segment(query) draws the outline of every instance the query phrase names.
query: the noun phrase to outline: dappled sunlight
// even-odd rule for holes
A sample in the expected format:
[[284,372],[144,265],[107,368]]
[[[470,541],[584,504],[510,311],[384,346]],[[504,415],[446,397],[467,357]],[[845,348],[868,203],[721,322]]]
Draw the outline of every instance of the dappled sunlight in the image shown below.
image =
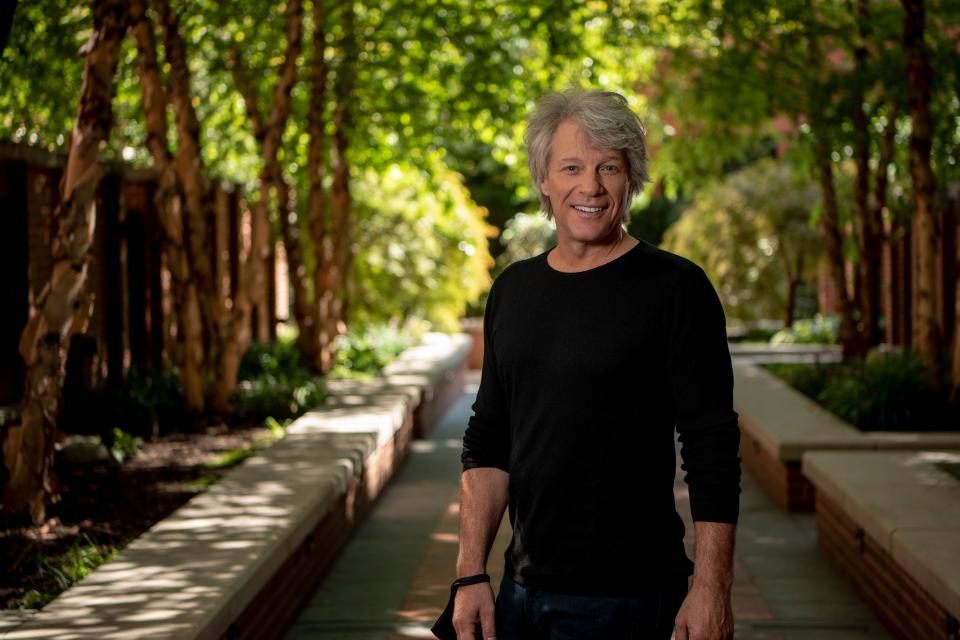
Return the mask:
[[400,637],[415,638],[434,638],[435,636],[430,632],[429,627],[425,626],[408,625],[397,625],[395,631]]
[[421,440],[412,442],[410,446],[410,452],[415,454],[432,453],[443,449],[458,450],[462,448],[463,444],[462,439],[447,439],[443,440]]
[[904,466],[913,466],[922,464],[939,463],[960,463],[960,452],[932,451],[920,452],[907,458],[903,462]]
[[252,458],[211,489],[199,495],[126,548],[115,560],[108,562],[60,598],[51,602],[31,624],[4,637],[13,638],[71,637],[66,628],[88,637],[91,633],[106,638],[122,635],[131,626],[148,625],[150,636],[180,637],[202,635],[205,628],[224,628],[235,611],[243,609],[250,594],[242,588],[250,575],[269,575],[276,571],[296,544],[286,540],[307,512],[324,508],[317,496],[335,496],[376,446],[376,435],[368,432],[334,433],[310,434],[311,447],[295,434]]
[[434,533],[431,537],[434,541],[455,544],[459,542],[459,538],[457,534],[449,533],[445,533],[440,532]]

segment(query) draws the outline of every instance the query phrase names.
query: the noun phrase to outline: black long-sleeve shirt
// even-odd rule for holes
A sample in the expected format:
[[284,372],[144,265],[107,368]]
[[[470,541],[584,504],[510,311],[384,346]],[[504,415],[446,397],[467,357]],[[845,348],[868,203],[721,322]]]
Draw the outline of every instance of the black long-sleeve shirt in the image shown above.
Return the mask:
[[497,467],[509,473],[509,515],[514,534],[506,555],[506,569],[526,585],[555,592],[607,595],[638,593],[671,574],[692,572],[683,545],[684,526],[675,508],[673,486],[676,465],[673,429],[678,431],[694,521],[737,522],[739,501],[738,416],[732,408],[733,377],[721,303],[702,269],[690,261],[642,241],[625,254],[599,267],[572,274],[550,268],[545,254],[512,264],[492,285],[483,319],[485,346],[481,383],[464,438],[462,468]]

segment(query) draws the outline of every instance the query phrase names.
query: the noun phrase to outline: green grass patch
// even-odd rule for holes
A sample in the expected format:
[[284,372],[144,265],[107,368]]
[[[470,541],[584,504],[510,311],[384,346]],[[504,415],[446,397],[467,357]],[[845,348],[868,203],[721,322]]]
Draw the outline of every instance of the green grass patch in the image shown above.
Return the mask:
[[188,483],[188,488],[192,491],[199,492],[217,483],[220,479],[218,476],[214,475],[205,474]]
[[257,448],[253,445],[249,445],[240,447],[223,452],[217,456],[214,460],[205,462],[203,466],[208,469],[214,470],[232,467],[242,462],[255,454]]
[[7,604],[13,608],[26,609],[36,609],[41,608],[58,596],[61,592],[69,588],[81,580],[102,564],[113,558],[120,550],[116,548],[104,549],[85,534],[78,538],[65,554],[54,558],[48,558],[43,548],[33,548],[18,566],[18,571],[22,574],[29,575],[34,582],[40,585],[36,588],[28,590],[20,600]]

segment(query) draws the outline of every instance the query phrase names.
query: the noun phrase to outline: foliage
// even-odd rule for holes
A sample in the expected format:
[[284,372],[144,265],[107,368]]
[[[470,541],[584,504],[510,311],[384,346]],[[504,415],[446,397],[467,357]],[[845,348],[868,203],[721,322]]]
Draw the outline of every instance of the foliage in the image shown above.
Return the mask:
[[817,313],[814,318],[796,320],[790,328],[782,329],[769,338],[770,344],[816,344],[821,343],[834,344],[838,342],[839,320],[836,316]]
[[372,325],[360,330],[352,330],[337,338],[337,363],[330,375],[335,378],[370,378],[380,373],[385,366],[402,352],[414,344],[416,340],[416,335],[391,325],[384,324],[380,325]]
[[949,429],[956,429],[960,415],[960,407],[950,405],[942,391],[938,391],[933,379],[914,352],[885,352],[875,351],[864,359],[854,359],[847,363],[815,364],[767,364],[768,369],[842,419],[864,430],[902,430],[907,431]]
[[[694,260],[703,267],[714,283],[730,317],[743,320],[782,317],[786,301],[788,272],[796,271],[801,279],[810,279],[817,264],[818,249],[814,231],[809,222],[810,214],[816,200],[816,191],[810,184],[798,179],[791,164],[765,159],[726,176],[722,180],[699,191],[690,206],[664,235],[664,248]],[[797,257],[802,257],[801,269],[796,269]]]
[[270,343],[253,343],[241,360],[238,387],[232,399],[236,419],[259,424],[270,418],[281,420],[292,418],[322,403],[328,395],[322,379],[315,376],[301,361],[295,340],[289,338]]
[[109,449],[111,455],[115,461],[122,464],[126,460],[135,456],[141,450],[143,443],[142,438],[135,436],[129,434],[114,426],[113,432],[112,445]]
[[538,255],[546,251],[556,243],[555,224],[541,213],[526,213],[520,212],[508,220],[503,231],[500,236],[500,242],[503,246],[504,250],[497,260],[497,272],[501,271],[514,262]]
[[485,211],[473,203],[458,176],[438,166],[433,173],[418,170],[409,164],[396,164],[382,175],[368,169],[357,183],[356,230],[357,254],[352,274],[351,317],[361,325],[417,319],[428,320],[438,330],[455,331],[468,303],[476,300],[489,284],[488,269],[492,264],[486,241],[493,231],[485,222]]
[[817,361],[813,364],[799,363],[771,363],[763,365],[773,374],[783,379],[791,386],[814,400],[818,400],[821,394],[831,383],[835,370],[835,366]]
[[29,590],[19,602],[7,602],[5,608],[35,609],[42,608],[59,594],[84,578],[103,563],[109,561],[118,553],[119,549],[106,548],[96,543],[84,533],[73,544],[68,550],[65,559],[50,559],[41,547],[34,547],[27,556],[23,558],[16,568],[17,573],[30,576],[37,588]]
[[226,451],[217,456],[214,460],[204,463],[204,467],[208,469],[222,469],[232,467],[253,456],[256,452],[256,447],[252,446],[242,446]]
[[67,433],[99,435],[108,449],[113,450],[118,436],[122,439],[121,449],[131,446],[137,438],[149,438],[165,433],[184,429],[187,423],[183,407],[183,396],[179,378],[174,370],[164,371],[142,371],[132,368],[124,380],[117,382],[111,381],[95,389],[83,391],[71,397],[70,403],[66,405],[61,427]]

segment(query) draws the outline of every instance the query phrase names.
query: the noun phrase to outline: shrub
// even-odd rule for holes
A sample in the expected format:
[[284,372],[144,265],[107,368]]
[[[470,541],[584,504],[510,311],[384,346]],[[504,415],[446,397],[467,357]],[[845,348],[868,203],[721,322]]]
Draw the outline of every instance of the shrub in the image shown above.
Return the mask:
[[357,330],[352,330],[338,337],[337,363],[330,377],[349,378],[373,377],[381,372],[384,366],[416,342],[416,335],[389,324],[376,324]]
[[960,415],[960,407],[949,405],[944,393],[938,392],[933,378],[915,354],[909,352],[873,352],[865,359],[839,363],[809,365],[805,364],[767,364],[768,369],[842,419],[863,430],[919,430],[956,429]]
[[185,423],[183,394],[179,379],[175,371],[158,372],[153,370],[142,372],[131,368],[126,379],[118,383],[107,384],[91,390],[76,390],[65,402],[61,427],[65,433],[96,435],[100,437],[108,449],[113,449],[117,432],[133,438],[148,438],[182,428]]
[[864,361],[854,363],[848,374],[836,379],[819,394],[818,399],[828,409],[843,419],[863,429],[887,430],[901,428],[921,428],[933,426],[925,423],[933,418],[931,410],[938,404],[933,382],[920,361],[913,353],[874,353]]
[[789,363],[771,363],[766,366],[773,374],[783,379],[789,384],[812,399],[818,399],[823,391],[831,382],[835,365],[829,364],[825,365],[818,362],[813,364]]
[[839,331],[839,321],[836,316],[821,314],[816,314],[813,319],[804,319],[796,320],[789,329],[783,329],[775,333],[770,339],[770,344],[814,344],[821,343],[832,344],[837,343]]

